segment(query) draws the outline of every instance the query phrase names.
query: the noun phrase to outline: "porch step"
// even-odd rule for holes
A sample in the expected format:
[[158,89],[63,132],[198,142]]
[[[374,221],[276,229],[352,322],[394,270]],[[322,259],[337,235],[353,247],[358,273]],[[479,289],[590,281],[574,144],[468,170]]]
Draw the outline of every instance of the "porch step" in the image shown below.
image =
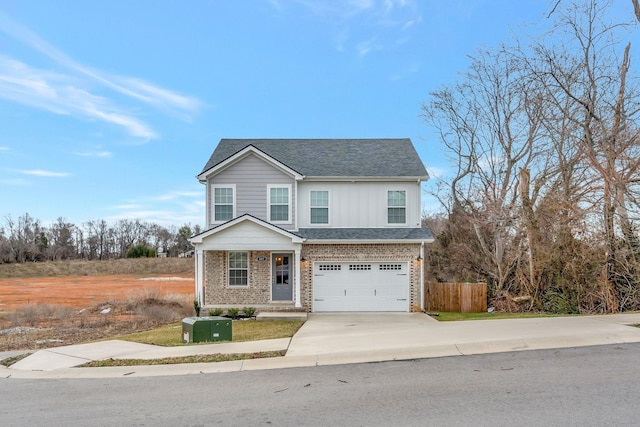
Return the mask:
[[261,321],[277,320],[294,321],[307,321],[307,312],[261,312],[256,315],[256,320]]

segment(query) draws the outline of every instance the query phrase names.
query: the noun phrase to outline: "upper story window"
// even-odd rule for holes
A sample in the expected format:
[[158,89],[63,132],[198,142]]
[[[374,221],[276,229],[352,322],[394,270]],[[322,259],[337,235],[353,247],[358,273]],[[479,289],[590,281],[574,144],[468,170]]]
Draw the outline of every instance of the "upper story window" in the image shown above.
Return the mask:
[[387,201],[388,223],[391,224],[406,224],[406,191],[402,190],[394,190],[392,191],[388,191],[387,197],[388,203]]
[[269,213],[269,221],[275,223],[291,223],[291,185],[268,185],[269,207],[268,205]]
[[310,191],[310,224],[329,224],[329,191]]
[[213,188],[214,196],[213,194],[214,204],[214,222],[221,222],[228,221],[234,218],[235,187],[230,185],[228,186],[216,186]]
[[229,267],[228,274],[228,280],[229,286],[248,286],[248,252],[229,252],[228,267]]

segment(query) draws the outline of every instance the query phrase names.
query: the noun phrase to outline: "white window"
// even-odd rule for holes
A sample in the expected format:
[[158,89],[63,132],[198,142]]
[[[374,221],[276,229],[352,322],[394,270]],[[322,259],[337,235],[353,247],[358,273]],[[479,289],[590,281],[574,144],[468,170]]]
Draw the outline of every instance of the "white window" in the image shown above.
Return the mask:
[[273,223],[291,223],[291,185],[267,185],[268,193],[268,211],[269,221]]
[[214,209],[213,218],[214,222],[223,222],[231,220],[235,217],[235,186],[228,185],[226,186],[213,186],[213,201]]
[[248,286],[248,252],[229,252],[228,267],[228,280],[229,286]]
[[402,190],[394,190],[392,191],[388,191],[387,203],[388,223],[391,224],[406,224],[406,191]]
[[310,191],[310,224],[329,224],[329,195],[328,191]]

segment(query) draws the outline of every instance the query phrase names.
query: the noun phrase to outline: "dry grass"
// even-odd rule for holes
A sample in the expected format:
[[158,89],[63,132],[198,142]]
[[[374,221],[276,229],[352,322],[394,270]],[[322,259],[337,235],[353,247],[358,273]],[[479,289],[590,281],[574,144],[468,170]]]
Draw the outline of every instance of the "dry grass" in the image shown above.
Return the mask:
[[0,351],[10,350],[47,348],[108,338],[119,335],[147,330],[162,325],[175,322],[193,313],[192,301],[187,296],[177,295],[162,296],[157,290],[146,290],[136,296],[132,295],[125,301],[106,301],[87,309],[79,310],[68,307],[49,304],[33,304],[20,307],[11,312],[0,314]]
[[440,321],[453,321],[476,320],[505,319],[533,318],[548,317],[559,317],[562,315],[545,313],[535,312],[500,313],[498,312],[465,313],[453,312],[440,312],[433,317]]
[[29,304],[9,313],[7,317],[14,326],[23,325],[35,326],[38,323],[46,321],[60,321],[68,319],[75,311],[74,309],[70,307],[48,304]]
[[207,363],[228,361],[276,357],[280,357],[286,355],[286,350],[281,351],[274,351],[251,353],[227,354],[218,354],[200,355],[177,357],[172,357],[160,359],[111,359],[93,361],[82,365],[79,367],[100,367],[123,366],[156,365],[194,363]]
[[52,277],[83,276],[131,275],[166,274],[194,274],[194,260],[187,258],[139,258],[137,259],[121,259],[101,261],[66,261],[27,263],[0,264],[0,278]]

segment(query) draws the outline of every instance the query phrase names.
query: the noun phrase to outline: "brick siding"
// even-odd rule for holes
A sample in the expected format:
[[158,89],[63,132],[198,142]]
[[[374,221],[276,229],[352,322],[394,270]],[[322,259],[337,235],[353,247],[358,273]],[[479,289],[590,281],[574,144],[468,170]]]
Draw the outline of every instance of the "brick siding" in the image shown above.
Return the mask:
[[[204,275],[205,287],[203,308],[222,307],[222,308],[252,306],[261,311],[297,311],[293,303],[270,303],[271,287],[271,251],[249,251],[249,287],[229,287],[227,279],[228,253],[224,251],[206,251],[204,255],[205,261]],[[420,252],[420,244],[302,244],[301,256],[306,260],[301,262],[301,301],[303,311],[312,311],[312,297],[313,261],[371,261],[375,262],[396,261],[409,262],[409,285],[410,311],[418,311],[420,306],[420,270],[422,263],[416,260]],[[257,257],[265,257],[267,261],[257,261]],[[292,264],[291,277],[294,281],[294,269]]]

